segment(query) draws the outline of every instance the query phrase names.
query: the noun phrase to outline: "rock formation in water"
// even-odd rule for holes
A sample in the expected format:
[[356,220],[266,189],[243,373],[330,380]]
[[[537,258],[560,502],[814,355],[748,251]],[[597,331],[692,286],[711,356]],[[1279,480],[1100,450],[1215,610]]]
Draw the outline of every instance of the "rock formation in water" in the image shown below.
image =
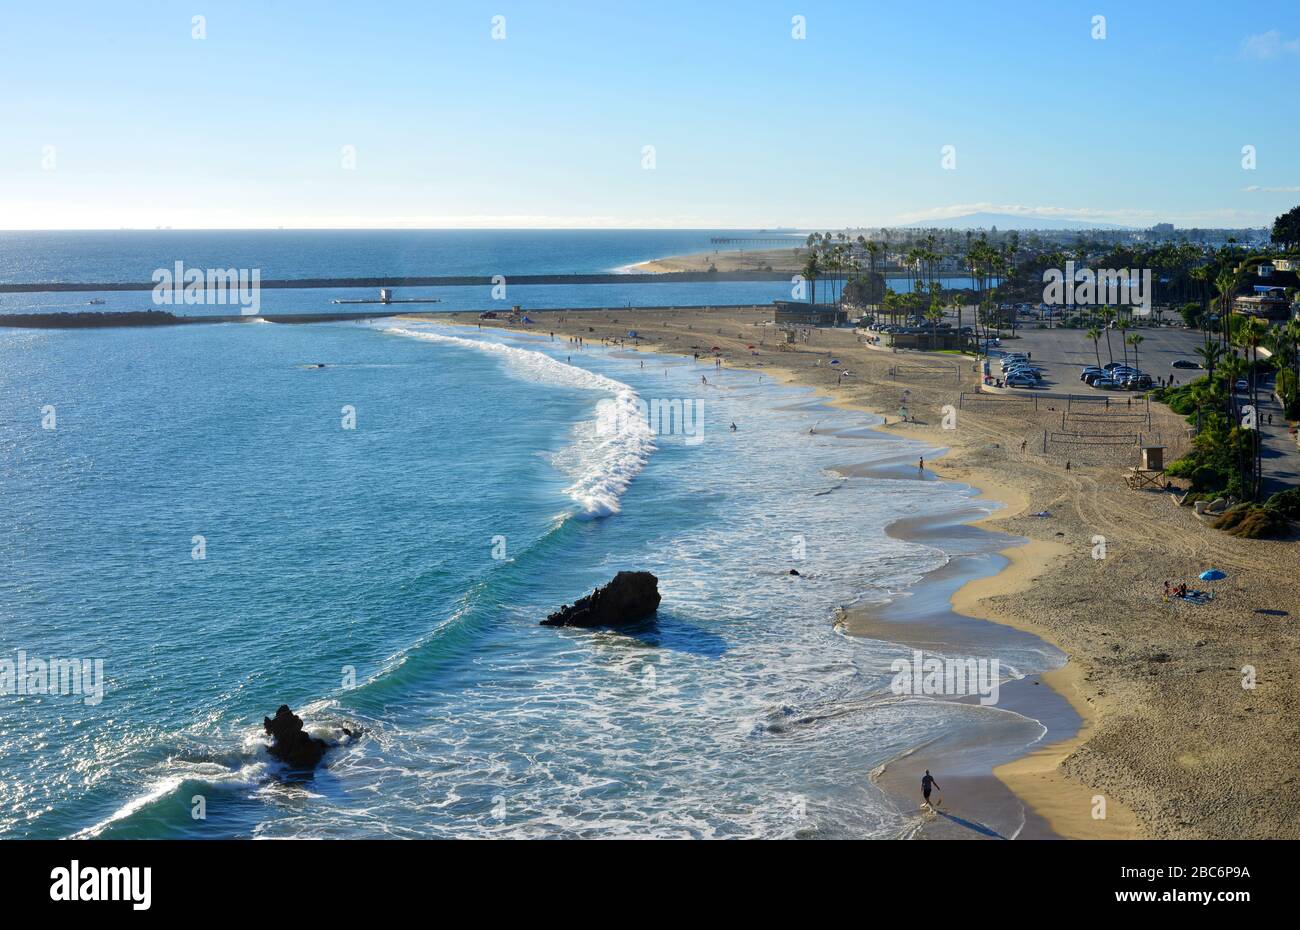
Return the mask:
[[657,587],[657,578],[652,573],[641,571],[633,572],[621,571],[606,585],[597,589],[591,594],[578,600],[573,606],[563,605],[560,610],[548,616],[541,624],[549,626],[601,627],[615,627],[631,624],[645,619],[655,613],[661,600]]
[[286,705],[280,705],[274,718],[264,718],[264,729],[273,741],[268,749],[270,755],[294,769],[314,770],[332,744],[316,738],[305,731],[303,721]]

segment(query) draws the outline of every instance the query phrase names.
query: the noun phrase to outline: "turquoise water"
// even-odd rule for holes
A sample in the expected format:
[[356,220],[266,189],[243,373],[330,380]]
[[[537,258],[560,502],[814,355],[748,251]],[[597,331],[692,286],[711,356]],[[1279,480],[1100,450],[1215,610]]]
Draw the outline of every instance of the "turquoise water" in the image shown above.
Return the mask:
[[[968,490],[948,483],[837,477],[832,468],[898,454],[899,443],[854,428],[838,438],[822,431],[871,421],[821,408],[809,394],[683,360],[475,330],[379,322],[374,325],[236,325],[158,330],[0,332],[0,660],[16,654],[102,660],[107,687],[98,705],[72,694],[0,696],[0,837],[499,836],[896,836],[907,824],[865,777],[872,768],[956,725],[943,709],[888,694],[888,663],[902,648],[840,635],[830,621],[835,607],[862,598],[883,602],[950,557],[941,550],[884,536],[895,519],[969,506]],[[659,574],[664,601],[656,621],[626,633],[544,629],[538,620],[626,567]],[[287,702],[325,734],[350,720],[365,729],[309,781],[281,779],[260,742],[260,718]],[[641,399],[702,404],[703,438],[601,428],[602,411]],[[1003,657],[1024,669],[1047,664],[1042,653]],[[196,536],[204,537],[205,559],[192,558]]]

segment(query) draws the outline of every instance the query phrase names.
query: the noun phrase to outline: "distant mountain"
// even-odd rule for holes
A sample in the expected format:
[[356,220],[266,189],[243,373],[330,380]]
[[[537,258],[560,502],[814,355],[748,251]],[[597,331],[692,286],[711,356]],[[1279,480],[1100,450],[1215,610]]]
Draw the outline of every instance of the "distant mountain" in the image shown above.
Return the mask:
[[1133,227],[1082,220],[1050,218],[981,212],[948,218],[929,220],[904,225],[899,228],[913,229],[934,228],[963,230],[968,229],[989,229],[995,226],[1000,230],[1016,229],[1021,230],[1125,230]]

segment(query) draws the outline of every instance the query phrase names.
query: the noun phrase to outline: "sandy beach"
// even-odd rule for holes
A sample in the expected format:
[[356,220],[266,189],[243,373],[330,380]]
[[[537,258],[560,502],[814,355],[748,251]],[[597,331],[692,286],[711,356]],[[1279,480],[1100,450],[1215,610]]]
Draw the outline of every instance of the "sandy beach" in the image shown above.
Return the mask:
[[[816,388],[841,406],[885,416],[884,431],[948,450],[926,467],[943,478],[970,484],[1005,505],[978,528],[1008,534],[1003,571],[966,581],[947,598],[953,616],[994,622],[1039,636],[1069,655],[1065,667],[1007,689],[1006,701],[1021,701],[1018,691],[1050,688],[1061,696],[1059,715],[1073,735],[995,765],[994,774],[1030,811],[1020,836],[1232,838],[1300,838],[1300,806],[1291,745],[1300,723],[1294,692],[1299,656],[1294,579],[1300,569],[1300,548],[1293,542],[1242,540],[1214,531],[1164,492],[1128,490],[1121,473],[1137,459],[1133,446],[1072,455],[1068,473],[1059,449],[1041,449],[1037,437],[1062,415],[1050,401],[1035,406],[962,395],[977,390],[972,359],[946,355],[899,355],[865,345],[849,330],[816,330],[807,341],[786,345],[770,324],[771,310],[713,311],[706,308],[663,311],[529,311],[532,332],[580,336],[589,343],[622,339],[635,328],[640,349],[699,357],[702,372],[713,366],[712,347],[720,348],[726,367]],[[900,623],[863,609],[845,617],[846,633],[868,636],[886,624],[895,643],[926,635],[926,617]],[[1196,575],[1211,565],[1227,572],[1207,604],[1163,600],[1165,579],[1197,586]],[[1148,436],[1167,445],[1167,460],[1180,455],[1187,442],[1182,419],[1155,404]],[[887,791],[893,778],[909,785],[913,774],[903,759],[879,780]],[[946,637],[960,628],[939,604],[932,615]],[[439,320],[480,326],[477,314],[437,314]],[[994,804],[997,785],[978,788]],[[480,321],[482,326],[510,326],[503,321]]]
[[713,270],[720,272],[749,271],[769,271],[795,273],[801,270],[807,258],[808,252],[802,245],[793,245],[788,248],[773,248],[738,250],[720,250],[665,257],[631,265],[624,270],[634,273],[706,272]]

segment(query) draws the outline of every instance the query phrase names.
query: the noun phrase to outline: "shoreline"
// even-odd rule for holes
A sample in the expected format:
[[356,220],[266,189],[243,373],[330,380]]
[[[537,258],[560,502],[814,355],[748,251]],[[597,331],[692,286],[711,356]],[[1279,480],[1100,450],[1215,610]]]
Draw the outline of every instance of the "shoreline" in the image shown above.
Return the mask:
[[[1038,439],[1064,416],[1051,399],[1037,408],[980,393],[974,360],[875,351],[851,328],[804,329],[794,340],[774,325],[772,310],[624,309],[607,312],[530,311],[531,326],[479,320],[476,313],[448,314],[445,321],[567,336],[698,359],[702,371],[719,357],[727,367],[810,388],[837,406],[887,415],[878,432],[949,450],[938,463],[940,476],[1028,502],[996,513],[993,526],[1011,535],[1064,546],[1048,559],[1037,553],[1024,586],[983,587],[976,614],[1004,626],[1021,624],[1066,653],[1074,670],[1051,679],[1085,711],[1089,722],[1083,737],[1036,761],[1056,774],[1037,805],[1055,804],[1058,824],[1069,813],[1077,827],[1121,827],[1119,809],[1132,811],[1137,835],[1154,838],[1300,838],[1300,781],[1294,773],[1293,735],[1300,730],[1300,705],[1294,701],[1295,682],[1300,681],[1300,619],[1293,579],[1300,576],[1300,548],[1287,541],[1246,540],[1213,530],[1168,493],[1128,489],[1123,477],[1138,460],[1135,447],[1046,447]],[[1165,461],[1176,460],[1189,446],[1187,422],[1164,405],[1152,405],[1151,436],[1166,446]],[[1160,583],[1184,581],[1196,587],[1198,574],[1211,566],[1227,572],[1210,601],[1163,600]],[[1012,770],[1005,774],[1030,796],[1043,780],[1034,771]],[[1107,820],[1099,825],[1092,821],[1093,797],[1105,800]]]
[[[952,612],[965,617],[1029,633],[1066,654],[1066,664],[1041,674],[1039,679],[1069,704],[1080,719],[1075,732],[1037,747],[1028,747],[1019,757],[994,767],[991,773],[1063,839],[1117,839],[1144,838],[1135,814],[1122,803],[1110,801],[1105,821],[1091,818],[1093,790],[1067,778],[1060,767],[1066,758],[1089,739],[1095,727],[1097,712],[1089,705],[1080,687],[1080,672],[1072,654],[1046,630],[1031,623],[996,612],[984,603],[988,598],[1024,590],[1031,584],[1033,572],[1044,569],[1051,559],[1060,554],[1060,548],[1046,542],[1023,539],[997,551],[1007,564],[993,574],[968,580],[948,599]],[[1001,504],[1000,509],[961,524],[1011,537],[1011,533],[995,524],[1022,515],[1029,505],[1027,496],[998,479],[992,472],[975,473],[968,484],[979,493],[971,500]],[[827,405],[880,417],[883,423],[869,428],[895,437],[888,413],[829,397]],[[950,448],[940,448],[933,461],[942,461],[954,451]],[[781,368],[789,383],[802,383],[795,373]],[[947,477],[931,468],[940,480],[964,480]],[[889,533],[899,520],[885,528]]]
[[[1033,742],[1012,752],[1012,759],[987,766],[986,778],[960,776],[960,782],[969,795],[983,801],[986,807],[1007,807],[996,798],[997,790],[986,782],[1003,786],[1023,807],[1026,827],[1033,838],[1125,838],[1137,836],[1135,816],[1120,804],[1113,804],[1107,827],[1100,829],[1076,812],[1075,797],[1089,788],[1069,781],[1059,772],[1059,763],[1092,732],[1093,713],[1077,690],[1069,653],[1041,631],[1026,624],[1005,621],[975,606],[985,597],[1004,593],[1023,583],[1024,564],[1043,551],[1029,541],[1013,542],[996,553],[1007,563],[992,574],[969,577],[948,599],[948,607],[956,616],[1022,632],[1066,654],[1066,664],[1023,680],[1031,686],[1041,682],[1079,717],[1073,732],[1037,747]],[[966,485],[978,493],[971,498],[972,503],[999,503],[1000,509],[957,521],[957,525],[1009,537],[1013,534],[992,524],[1019,514],[1027,507],[1027,498],[988,475],[986,481],[955,479],[930,469],[938,479]],[[897,437],[885,412],[836,398],[803,381],[791,368],[767,367],[763,374],[787,384],[813,388],[816,402],[828,407],[879,418],[883,422],[864,428],[883,435]],[[1055,730],[1041,719],[1049,718],[1057,729],[1066,724],[1061,710],[1038,707],[1024,716],[1041,722],[1048,736]],[[860,621],[864,610],[855,606],[846,613],[860,619],[843,624],[846,635],[869,636],[868,626]],[[689,358],[683,351],[646,340],[637,346],[641,350]],[[916,753],[917,747],[877,767],[870,781]],[[983,833],[984,824],[968,822],[945,811],[941,816]],[[934,460],[943,461],[953,450],[932,447]],[[441,322],[473,326],[478,320],[450,318]],[[922,577],[908,591],[925,587],[933,572]],[[884,531],[893,536],[895,528],[909,517],[887,524]],[[1015,703],[1043,704],[1027,695]],[[902,794],[882,788],[897,804]],[[907,643],[897,635],[889,635],[889,642]],[[1003,684],[1004,690],[1021,684],[1013,681]],[[991,830],[989,838],[1008,838]],[[922,835],[928,836],[931,830],[921,827]]]

